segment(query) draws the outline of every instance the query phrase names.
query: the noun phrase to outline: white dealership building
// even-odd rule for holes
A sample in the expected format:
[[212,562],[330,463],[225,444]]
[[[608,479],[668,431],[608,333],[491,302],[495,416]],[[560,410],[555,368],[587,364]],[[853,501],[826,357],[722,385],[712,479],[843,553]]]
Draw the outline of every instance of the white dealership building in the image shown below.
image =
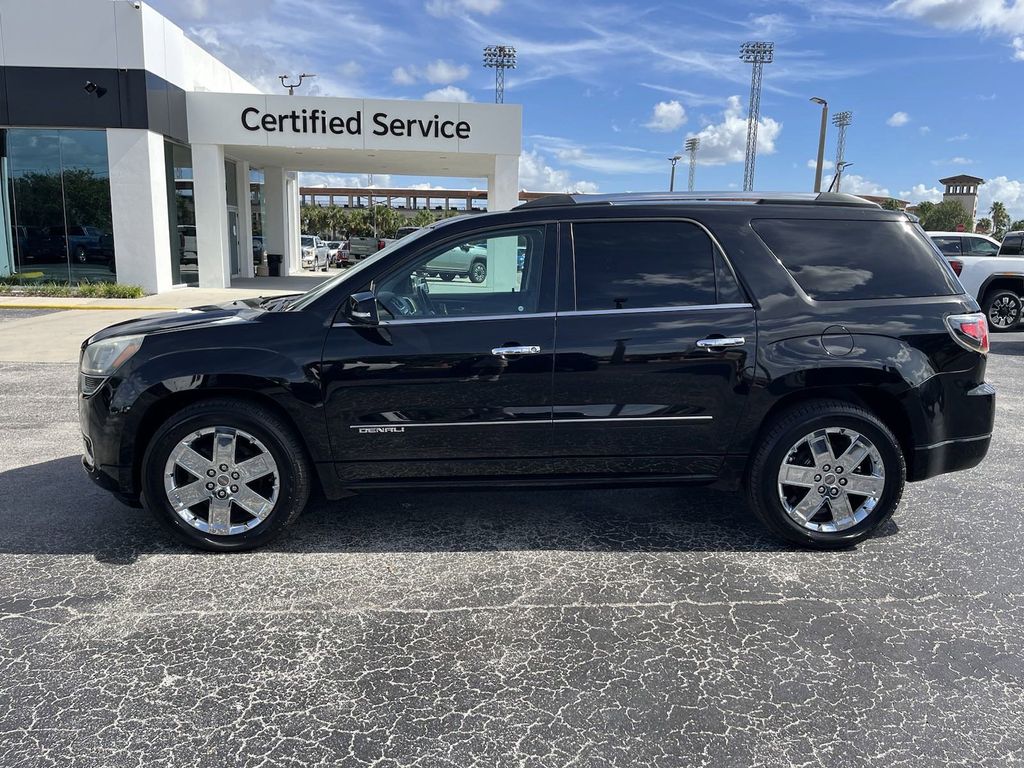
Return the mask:
[[[299,272],[299,171],[486,178],[488,210],[504,210],[518,203],[518,160],[521,143],[521,107],[512,105],[311,97],[263,93],[187,37],[182,30],[144,3],[120,0],[0,0],[0,125],[4,195],[0,201],[0,277],[12,273],[70,282],[99,279],[140,285],[152,293],[185,283],[224,288],[236,276],[252,276],[253,217],[257,215],[267,253],[282,255],[285,273]],[[253,178],[262,180],[259,194],[251,194]]]

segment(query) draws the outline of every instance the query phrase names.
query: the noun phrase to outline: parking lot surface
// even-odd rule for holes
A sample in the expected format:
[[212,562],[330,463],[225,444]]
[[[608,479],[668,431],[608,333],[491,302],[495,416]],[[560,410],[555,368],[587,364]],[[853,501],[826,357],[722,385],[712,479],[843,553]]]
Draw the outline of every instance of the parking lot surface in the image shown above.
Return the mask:
[[1024,333],[995,336],[988,375],[999,391],[996,434],[988,459],[978,469],[908,486],[902,506],[881,534],[850,552],[818,553],[788,549],[763,536],[736,496],[697,489],[373,493],[314,507],[287,539],[262,552],[225,556],[195,553],[175,545],[146,513],[122,506],[89,482],[80,468],[73,364],[0,363],[3,450],[0,454],[0,766],[790,766],[1004,766],[1024,761],[1024,470]]

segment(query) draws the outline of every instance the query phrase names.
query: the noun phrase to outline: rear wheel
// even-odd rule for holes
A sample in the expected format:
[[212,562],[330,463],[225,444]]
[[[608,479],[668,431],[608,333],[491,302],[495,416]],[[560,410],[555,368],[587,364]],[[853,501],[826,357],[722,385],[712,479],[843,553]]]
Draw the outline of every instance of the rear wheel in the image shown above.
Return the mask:
[[142,468],[142,497],[144,505],[182,540],[191,546],[214,551],[240,551],[262,546],[281,534],[297,517],[309,500],[311,477],[304,450],[289,425],[267,408],[246,402],[218,399],[197,403],[175,414],[158,429],[145,452]]
[[487,273],[487,267],[485,262],[481,261],[476,261],[471,266],[469,276],[470,280],[474,283],[481,283],[485,280]]
[[847,547],[862,541],[891,517],[902,495],[906,474],[904,457],[898,442],[890,430],[870,412],[858,406],[840,401],[820,400],[803,404],[781,414],[769,428],[753,459],[748,482],[748,493],[753,511],[767,528],[782,539],[808,547],[827,549]]
[[995,331],[1010,331],[1019,324],[1022,318],[1022,300],[1014,291],[1003,289],[990,291],[984,298],[982,308],[986,315],[990,327]]

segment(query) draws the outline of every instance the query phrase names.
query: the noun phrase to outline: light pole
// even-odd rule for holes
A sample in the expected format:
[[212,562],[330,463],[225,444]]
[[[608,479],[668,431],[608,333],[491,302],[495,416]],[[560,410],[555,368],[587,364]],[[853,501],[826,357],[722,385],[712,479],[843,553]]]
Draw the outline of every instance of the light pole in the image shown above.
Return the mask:
[[752,191],[756,153],[756,144],[758,127],[763,65],[773,61],[774,43],[766,41],[758,42],[751,41],[741,44],[740,59],[745,62],[752,64],[752,73],[750,99],[748,110],[748,126],[743,187],[743,191]]
[[675,155],[668,158],[671,164],[670,183],[669,191],[671,192],[674,191],[674,183],[676,166],[677,162],[681,159],[681,155]]
[[689,156],[688,191],[693,193],[695,184],[696,153],[700,145],[700,139],[697,137],[693,137],[686,140],[684,147]]
[[837,172],[843,164],[845,156],[845,148],[847,127],[852,123],[852,111],[844,111],[835,114],[832,121],[834,126],[838,128],[836,150],[836,159],[835,163]]
[[484,47],[483,64],[485,68],[495,68],[495,103],[504,103],[504,75],[505,69],[516,69],[517,59],[516,49],[512,46],[506,45],[490,45]]
[[298,81],[294,83],[288,83],[285,81],[289,79],[290,75],[282,75],[278,76],[281,82],[283,87],[288,88],[288,95],[294,95],[294,90],[296,87],[300,87],[305,79],[313,78],[317,76],[316,74],[306,73],[301,73],[298,77]]
[[815,176],[814,189],[814,193],[820,193],[822,177],[824,157],[826,134],[828,111],[828,104],[826,100],[819,97],[813,97],[809,100],[822,106],[821,120]]

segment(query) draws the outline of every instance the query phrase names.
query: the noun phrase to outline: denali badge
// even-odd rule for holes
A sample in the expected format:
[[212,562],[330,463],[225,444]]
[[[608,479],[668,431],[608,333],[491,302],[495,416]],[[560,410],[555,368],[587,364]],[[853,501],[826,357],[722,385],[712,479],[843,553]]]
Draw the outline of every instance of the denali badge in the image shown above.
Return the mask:
[[398,426],[377,426],[373,427],[359,427],[358,430],[359,434],[397,433],[404,433],[406,427]]

